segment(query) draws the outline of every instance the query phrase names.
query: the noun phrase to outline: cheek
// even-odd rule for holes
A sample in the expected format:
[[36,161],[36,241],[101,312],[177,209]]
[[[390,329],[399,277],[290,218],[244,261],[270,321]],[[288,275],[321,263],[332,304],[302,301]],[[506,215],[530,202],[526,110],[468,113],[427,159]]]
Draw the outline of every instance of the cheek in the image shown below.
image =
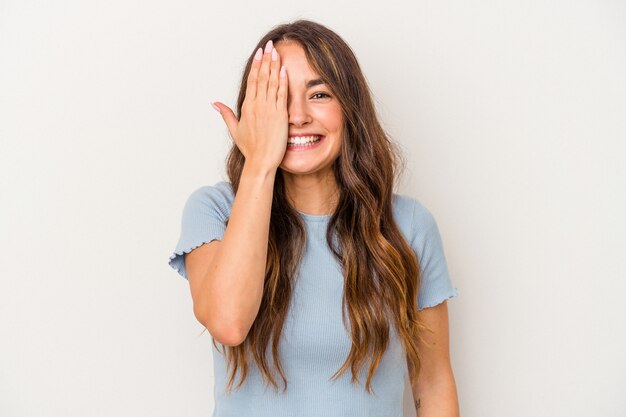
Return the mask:
[[330,106],[321,106],[317,107],[312,107],[310,110],[313,117],[319,121],[324,123],[328,129],[337,130],[343,123],[343,113],[340,107]]
[[326,123],[329,129],[337,132],[341,132],[343,125],[343,116],[341,111],[335,110],[326,114]]

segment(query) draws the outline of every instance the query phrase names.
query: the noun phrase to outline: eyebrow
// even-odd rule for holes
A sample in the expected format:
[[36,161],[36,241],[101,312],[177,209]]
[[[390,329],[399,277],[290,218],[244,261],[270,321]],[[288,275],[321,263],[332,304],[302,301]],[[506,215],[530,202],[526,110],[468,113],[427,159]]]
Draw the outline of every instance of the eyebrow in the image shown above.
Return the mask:
[[305,83],[305,87],[308,89],[309,89],[317,85],[324,84],[325,84],[323,80],[321,79],[313,79],[315,80],[310,80]]

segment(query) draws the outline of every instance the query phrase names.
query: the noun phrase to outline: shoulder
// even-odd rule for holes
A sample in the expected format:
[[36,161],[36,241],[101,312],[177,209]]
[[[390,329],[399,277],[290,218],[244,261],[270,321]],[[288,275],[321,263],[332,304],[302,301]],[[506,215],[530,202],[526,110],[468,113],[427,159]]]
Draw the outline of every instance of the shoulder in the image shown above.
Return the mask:
[[219,213],[226,217],[230,215],[234,199],[234,195],[232,185],[226,181],[220,181],[212,185],[204,185],[193,190],[187,200],[185,207],[190,210],[197,211],[211,211]]
[[399,227],[409,241],[415,241],[422,233],[427,231],[435,225],[435,220],[429,209],[417,198],[403,194],[393,193],[393,206],[394,218]]
[[191,192],[184,206],[181,222],[181,230],[178,242],[169,260],[169,264],[185,278],[187,278],[185,263],[185,255],[201,245],[223,237],[226,227],[226,222],[230,215],[234,198],[231,184],[223,180],[213,185],[205,185],[197,188]]
[[187,199],[184,210],[184,214],[185,218],[207,217],[208,216],[224,221],[230,216],[235,198],[232,186],[228,181],[220,181],[212,185],[204,185],[193,190]]

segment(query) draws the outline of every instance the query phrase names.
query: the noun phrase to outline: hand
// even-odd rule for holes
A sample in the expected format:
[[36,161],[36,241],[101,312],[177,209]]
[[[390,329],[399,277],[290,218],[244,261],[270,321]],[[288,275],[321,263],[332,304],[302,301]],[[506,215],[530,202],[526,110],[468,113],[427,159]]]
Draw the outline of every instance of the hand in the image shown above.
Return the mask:
[[260,47],[251,66],[248,76],[246,92],[239,121],[232,110],[227,106],[219,102],[214,103],[220,112],[236,145],[245,157],[247,163],[251,163],[257,166],[276,170],[284,157],[287,148],[288,134],[288,121],[287,102],[288,80],[285,68],[281,71],[280,58],[270,39],[266,45],[264,54]]

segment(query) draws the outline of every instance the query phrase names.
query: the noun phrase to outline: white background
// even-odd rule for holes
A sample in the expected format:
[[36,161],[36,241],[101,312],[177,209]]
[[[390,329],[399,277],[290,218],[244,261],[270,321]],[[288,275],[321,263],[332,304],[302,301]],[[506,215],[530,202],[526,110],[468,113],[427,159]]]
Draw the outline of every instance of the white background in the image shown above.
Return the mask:
[[[452,278],[461,295],[449,302],[452,358],[463,417],[616,417],[626,415],[626,255],[626,5],[623,1],[453,0],[372,3],[310,2],[108,1],[50,1],[0,0],[0,404],[1,416],[209,416],[214,404],[210,338],[193,316],[188,283],[166,264],[178,237],[183,204],[193,189],[225,179],[224,161],[230,142],[224,122],[208,103],[218,99],[234,108],[244,62],[260,37],[274,25],[301,17],[319,21],[339,33],[353,48],[370,84],[383,124],[404,149],[408,167],[397,191],[417,197],[435,215],[442,235]],[[405,396],[406,416],[413,416],[411,399]]]

